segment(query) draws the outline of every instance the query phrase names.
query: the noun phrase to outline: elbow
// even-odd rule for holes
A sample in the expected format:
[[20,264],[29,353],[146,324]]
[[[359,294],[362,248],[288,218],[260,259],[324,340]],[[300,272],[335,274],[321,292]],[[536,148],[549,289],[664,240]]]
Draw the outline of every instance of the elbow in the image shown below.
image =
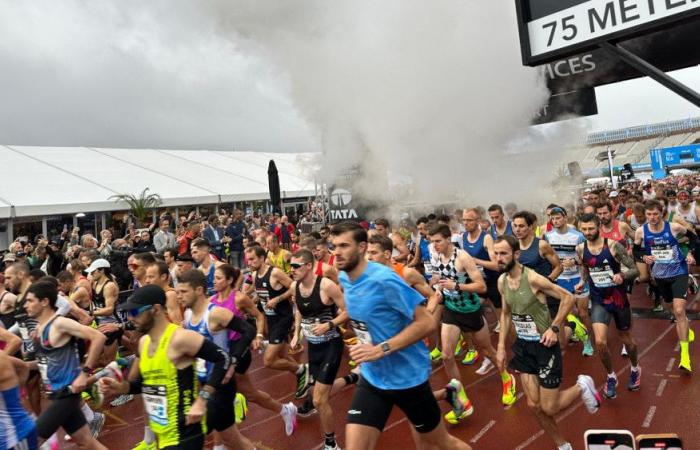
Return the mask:
[[486,282],[482,281],[478,283],[478,284],[476,292],[478,294],[484,294],[487,292],[487,288],[485,283]]

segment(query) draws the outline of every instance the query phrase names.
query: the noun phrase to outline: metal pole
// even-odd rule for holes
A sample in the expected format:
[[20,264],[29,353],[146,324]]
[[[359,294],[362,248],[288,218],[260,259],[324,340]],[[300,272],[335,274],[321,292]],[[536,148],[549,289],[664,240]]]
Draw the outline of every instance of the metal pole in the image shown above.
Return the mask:
[[608,164],[609,168],[612,187],[613,189],[617,189],[617,181],[614,175],[613,170],[613,155],[610,146],[608,146],[607,149]]
[[643,74],[653,79],[698,107],[700,107],[700,93],[694,90],[675,79],[667,75],[667,74],[630,51],[618,45],[614,45],[608,42],[605,42],[598,45],[614,55]]

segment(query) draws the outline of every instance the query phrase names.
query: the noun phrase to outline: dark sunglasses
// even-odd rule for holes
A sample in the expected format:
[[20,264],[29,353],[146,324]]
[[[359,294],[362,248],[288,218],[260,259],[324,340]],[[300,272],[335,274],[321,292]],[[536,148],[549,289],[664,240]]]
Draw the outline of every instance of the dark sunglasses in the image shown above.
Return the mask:
[[152,305],[147,305],[140,307],[127,310],[127,312],[128,316],[132,317],[136,317],[142,313],[152,308],[154,306]]
[[293,269],[298,269],[304,266],[306,264],[302,263],[290,263],[290,267]]

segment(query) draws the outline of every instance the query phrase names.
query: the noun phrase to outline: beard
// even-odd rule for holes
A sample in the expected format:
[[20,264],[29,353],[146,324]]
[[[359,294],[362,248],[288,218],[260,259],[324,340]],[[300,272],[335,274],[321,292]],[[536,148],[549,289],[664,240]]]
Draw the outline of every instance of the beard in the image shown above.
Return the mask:
[[146,314],[147,316],[140,324],[136,326],[136,330],[142,334],[146,334],[154,327],[155,321],[154,315],[152,311],[146,311],[142,314]]
[[356,268],[360,261],[360,255],[356,254],[351,257],[345,259],[344,263],[342,263],[338,262],[339,268],[345,272],[349,272]]
[[515,259],[514,259],[509,262],[505,264],[501,265],[499,265],[500,272],[503,273],[507,273],[514,267],[516,263]]
[[589,236],[587,234],[586,239],[591,242],[596,241],[599,237],[601,232],[597,231],[593,234]]

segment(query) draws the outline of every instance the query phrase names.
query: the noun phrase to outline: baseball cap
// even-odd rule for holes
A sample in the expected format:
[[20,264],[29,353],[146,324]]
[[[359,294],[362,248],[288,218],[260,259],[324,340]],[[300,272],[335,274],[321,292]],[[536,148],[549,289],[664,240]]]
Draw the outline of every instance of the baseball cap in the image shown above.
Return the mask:
[[94,260],[90,265],[85,271],[88,275],[98,269],[106,268],[110,268],[110,264],[106,259],[100,258],[95,260]]
[[555,214],[560,214],[564,216],[568,215],[567,214],[565,209],[559,206],[556,206],[550,209],[550,215]]
[[185,253],[180,255],[180,254],[175,257],[175,261],[192,262],[194,262],[194,260],[191,255],[190,253]]
[[6,253],[3,258],[3,262],[15,262],[16,260],[16,258],[14,254],[12,253]]
[[617,197],[619,195],[618,191],[614,190],[608,194],[608,197],[613,198]]
[[132,295],[127,298],[126,302],[120,305],[120,309],[125,311],[136,310],[144,307],[145,306],[150,306],[158,304],[161,305],[165,305],[166,301],[166,296],[164,290],[158,286],[154,285],[146,285],[136,290]]

